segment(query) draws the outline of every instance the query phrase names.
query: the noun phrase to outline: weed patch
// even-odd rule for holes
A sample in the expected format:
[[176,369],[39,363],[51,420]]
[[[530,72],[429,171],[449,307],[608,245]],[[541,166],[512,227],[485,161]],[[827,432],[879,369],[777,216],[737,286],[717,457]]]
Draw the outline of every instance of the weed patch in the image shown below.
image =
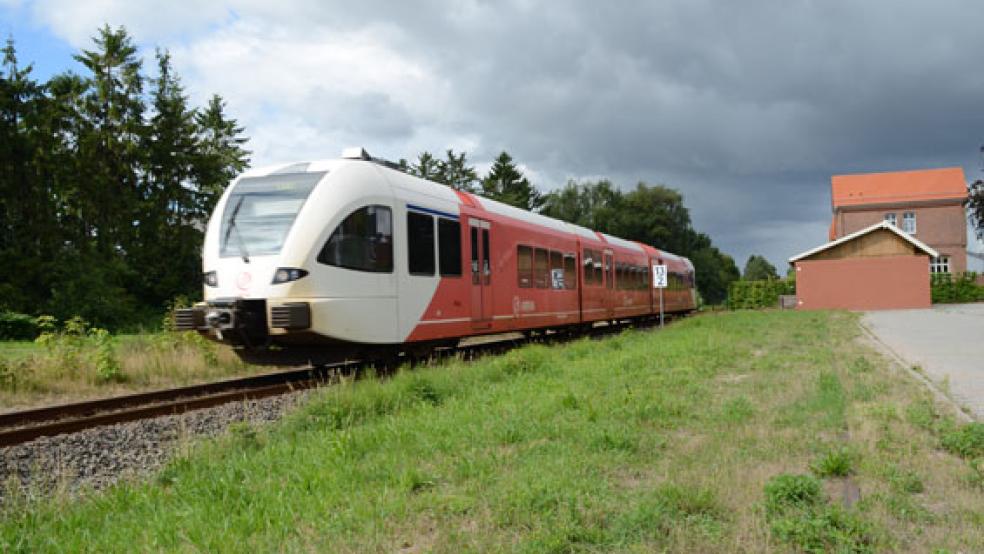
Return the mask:
[[820,456],[811,466],[813,473],[819,477],[829,477],[833,476],[840,477],[848,476],[854,472],[855,455],[847,447],[842,447],[829,450]]
[[811,552],[872,552],[872,526],[860,519],[856,514],[828,504],[820,482],[814,476],[783,474],[771,478],[765,487],[765,500],[767,516],[771,523],[771,530],[775,537],[796,547]]
[[984,423],[972,422],[944,432],[941,437],[941,443],[944,448],[952,453],[968,459],[979,458],[984,457]]
[[819,480],[809,475],[781,474],[770,479],[765,486],[765,498],[767,512],[771,515],[776,515],[784,513],[790,510],[801,510],[810,509],[820,505],[825,499],[822,486]]

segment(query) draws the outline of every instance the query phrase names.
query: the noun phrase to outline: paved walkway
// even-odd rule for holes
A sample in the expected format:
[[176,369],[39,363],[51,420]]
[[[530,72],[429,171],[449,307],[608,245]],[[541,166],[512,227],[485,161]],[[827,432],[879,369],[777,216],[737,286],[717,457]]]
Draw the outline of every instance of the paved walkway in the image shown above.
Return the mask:
[[956,400],[973,411],[978,420],[984,421],[984,303],[972,304],[940,305],[924,310],[902,310],[866,312],[862,322],[876,334],[878,338],[903,358],[914,365],[918,365],[935,383],[940,383],[947,377],[949,381],[949,391]]

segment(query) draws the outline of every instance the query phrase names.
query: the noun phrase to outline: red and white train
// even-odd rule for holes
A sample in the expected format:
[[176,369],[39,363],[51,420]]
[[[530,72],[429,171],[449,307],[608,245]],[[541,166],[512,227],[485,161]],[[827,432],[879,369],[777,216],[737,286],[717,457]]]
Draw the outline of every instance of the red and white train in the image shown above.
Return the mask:
[[669,286],[663,291],[663,306],[666,313],[688,312],[695,308],[694,270],[690,260],[637,242],[632,242],[530,212],[411,176],[359,149],[346,150],[341,159],[250,170],[235,180],[222,196],[209,223],[204,241],[204,303],[175,312],[178,329],[196,330],[216,340],[233,344],[244,359],[277,363],[317,363],[344,358],[374,359],[404,352],[420,353],[476,335],[591,326],[596,323],[651,317],[660,312],[660,292],[653,287],[652,266],[667,265]]

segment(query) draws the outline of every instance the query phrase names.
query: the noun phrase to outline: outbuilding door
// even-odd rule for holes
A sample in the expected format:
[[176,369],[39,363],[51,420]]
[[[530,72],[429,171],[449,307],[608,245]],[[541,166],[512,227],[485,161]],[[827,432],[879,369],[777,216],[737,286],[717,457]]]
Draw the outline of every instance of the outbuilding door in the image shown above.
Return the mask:
[[489,221],[469,217],[470,270],[471,280],[471,299],[473,328],[482,329],[491,327],[492,315],[492,275],[490,258],[491,236],[491,225]]

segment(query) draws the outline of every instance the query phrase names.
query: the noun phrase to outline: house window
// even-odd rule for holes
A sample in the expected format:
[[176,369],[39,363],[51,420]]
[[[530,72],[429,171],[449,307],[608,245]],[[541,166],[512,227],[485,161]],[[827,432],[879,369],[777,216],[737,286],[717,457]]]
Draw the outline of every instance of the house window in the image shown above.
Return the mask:
[[903,224],[902,228],[904,232],[911,234],[916,234],[916,217],[914,212],[905,212],[903,215]]
[[949,256],[941,256],[937,257],[931,258],[930,265],[930,269],[931,273],[950,273],[949,262]]
[[886,213],[884,217],[884,220],[889,223],[893,225],[897,225],[897,221],[896,214],[894,213]]

